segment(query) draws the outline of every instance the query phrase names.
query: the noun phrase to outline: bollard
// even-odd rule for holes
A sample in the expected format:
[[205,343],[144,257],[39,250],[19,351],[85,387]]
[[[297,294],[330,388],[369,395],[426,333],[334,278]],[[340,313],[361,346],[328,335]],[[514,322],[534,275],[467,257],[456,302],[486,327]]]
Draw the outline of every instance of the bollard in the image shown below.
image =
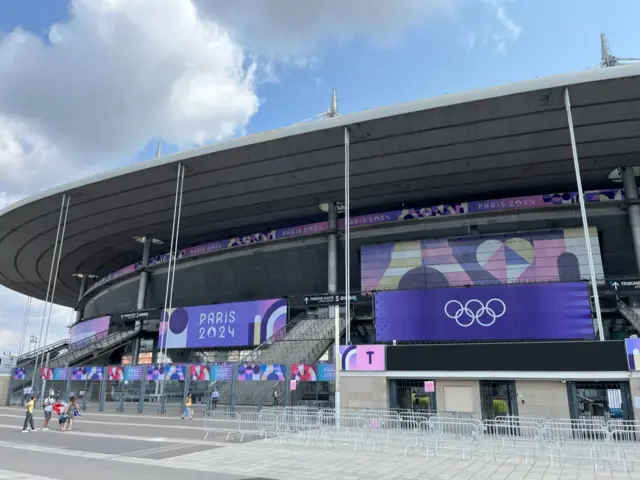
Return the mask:
[[100,396],[99,405],[99,409],[98,407],[99,412],[103,412],[104,410],[106,400],[107,388],[108,386],[107,381],[107,377],[105,374],[101,383]]
[[140,388],[140,392],[138,406],[138,414],[142,414],[144,410],[144,403],[146,392],[146,388],[147,382],[143,379],[141,382]]
[[116,411],[120,413],[124,413],[124,392],[122,392],[120,396],[119,407],[117,407]]

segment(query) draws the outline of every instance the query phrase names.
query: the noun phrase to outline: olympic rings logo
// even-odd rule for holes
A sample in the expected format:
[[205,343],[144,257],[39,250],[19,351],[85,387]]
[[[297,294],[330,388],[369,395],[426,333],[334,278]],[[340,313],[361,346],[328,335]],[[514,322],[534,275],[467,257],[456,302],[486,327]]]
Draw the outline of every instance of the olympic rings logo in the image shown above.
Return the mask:
[[[476,322],[483,327],[489,327],[493,325],[497,319],[503,316],[506,312],[506,306],[504,302],[496,297],[486,301],[486,305],[481,301],[477,299],[468,300],[464,305],[459,301],[455,300],[451,300],[446,303],[444,307],[444,312],[448,318],[454,319],[459,326],[464,327],[469,327]],[[483,323],[482,316],[488,316],[490,321]],[[465,315],[469,319],[467,322],[460,321]]]

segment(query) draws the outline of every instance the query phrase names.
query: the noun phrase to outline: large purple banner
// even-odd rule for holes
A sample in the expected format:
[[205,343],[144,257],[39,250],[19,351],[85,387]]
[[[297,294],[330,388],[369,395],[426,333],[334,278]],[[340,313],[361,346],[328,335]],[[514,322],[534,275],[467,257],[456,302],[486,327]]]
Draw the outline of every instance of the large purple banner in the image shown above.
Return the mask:
[[503,285],[463,288],[452,288],[377,292],[375,296],[376,340],[381,342],[400,341],[447,341],[506,340],[594,339],[594,333],[587,285],[581,282],[565,283]]
[[[412,208],[359,216],[350,217],[350,226],[354,228],[386,223],[425,219],[440,216],[447,216],[474,213],[573,204],[578,202],[576,192],[564,192],[566,193],[545,194],[481,201],[454,203],[418,208]],[[219,240],[204,244],[185,248],[177,252],[179,259],[192,257],[243,246],[269,242],[281,239],[315,234],[327,231],[328,227],[327,221],[273,230],[224,240]],[[601,202],[624,199],[624,191],[620,189],[585,191],[584,196],[586,203]],[[140,270],[141,264],[133,264],[113,272],[94,283],[85,294],[107,283]],[[150,259],[150,265],[169,262],[170,254],[161,254]],[[344,228],[344,219],[339,221],[339,228]]]
[[69,344],[72,345],[76,344],[90,337],[92,337],[98,334],[108,332],[110,324],[110,316],[105,316],[84,321],[75,325],[70,329],[69,338]]
[[208,348],[250,346],[259,345],[285,326],[287,315],[287,299],[272,299],[257,301],[199,306],[184,307],[168,310],[169,314],[164,316],[165,320],[161,323],[159,337],[160,345],[170,349],[181,348]]

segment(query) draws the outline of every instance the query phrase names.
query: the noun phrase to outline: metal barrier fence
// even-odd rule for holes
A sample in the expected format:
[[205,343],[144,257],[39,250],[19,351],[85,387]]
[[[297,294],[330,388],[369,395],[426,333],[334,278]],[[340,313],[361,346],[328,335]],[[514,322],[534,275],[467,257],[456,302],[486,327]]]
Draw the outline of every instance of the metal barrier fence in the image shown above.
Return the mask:
[[267,439],[281,443],[299,443],[305,446],[337,447],[342,446],[357,450],[402,452],[406,455],[421,453],[427,456],[448,452],[458,453],[463,460],[479,454],[487,461],[494,460],[500,455],[521,456],[527,463],[538,458],[548,459],[552,463],[589,463],[594,469],[619,466],[627,471],[640,461],[640,421],[613,420],[606,423],[600,420],[549,419],[520,417],[498,417],[494,420],[482,421],[464,416],[446,415],[429,417],[416,413],[387,410],[341,410],[339,418],[334,410],[303,407],[281,408],[265,408],[258,412],[242,413],[218,411],[206,412],[204,425],[205,437],[223,435],[226,442],[232,439],[237,441]]

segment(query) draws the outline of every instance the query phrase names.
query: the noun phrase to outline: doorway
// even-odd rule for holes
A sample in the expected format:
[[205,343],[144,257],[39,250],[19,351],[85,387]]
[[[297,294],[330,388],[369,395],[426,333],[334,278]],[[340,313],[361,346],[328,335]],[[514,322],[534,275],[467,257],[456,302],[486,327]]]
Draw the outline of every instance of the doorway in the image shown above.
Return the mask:
[[499,416],[518,416],[516,388],[515,390],[515,381],[481,381],[480,383],[482,410],[482,416],[483,420],[493,420]]
[[572,419],[597,419],[607,422],[611,420],[633,420],[633,409],[630,389],[627,382],[568,382],[567,386],[568,390],[570,413]]
[[435,391],[429,392],[425,390],[425,379],[391,379],[389,384],[390,400],[390,406],[392,409],[405,410],[426,411],[433,412],[437,411]]

